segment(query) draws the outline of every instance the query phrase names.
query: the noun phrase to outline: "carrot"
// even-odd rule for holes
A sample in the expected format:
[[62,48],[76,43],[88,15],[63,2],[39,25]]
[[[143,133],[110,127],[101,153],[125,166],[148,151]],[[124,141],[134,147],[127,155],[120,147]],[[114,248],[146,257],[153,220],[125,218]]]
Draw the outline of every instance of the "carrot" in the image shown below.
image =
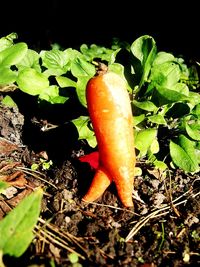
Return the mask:
[[[134,146],[134,135],[132,118],[133,118],[129,95],[127,89],[125,80],[115,73],[107,71],[100,74],[94,77],[89,80],[86,89],[86,97],[88,110],[97,141],[100,161],[100,165],[106,171],[107,179],[105,179],[105,172],[99,171],[97,169],[98,179],[99,183],[97,183],[95,176],[95,182],[91,184],[92,189],[89,189],[91,199],[95,200],[96,195],[95,193],[93,199],[90,193],[101,188],[100,192],[107,188],[110,177],[116,186],[119,198],[125,207],[133,207],[132,194],[134,183],[134,169],[136,160]],[[83,200],[87,201],[87,192],[83,199]],[[102,185],[106,180],[106,185]]]
[[99,198],[104,192],[111,183],[112,181],[112,179],[108,174],[104,168],[100,166],[97,170],[90,186],[89,190],[88,190],[86,195],[81,199],[86,202],[91,202]]

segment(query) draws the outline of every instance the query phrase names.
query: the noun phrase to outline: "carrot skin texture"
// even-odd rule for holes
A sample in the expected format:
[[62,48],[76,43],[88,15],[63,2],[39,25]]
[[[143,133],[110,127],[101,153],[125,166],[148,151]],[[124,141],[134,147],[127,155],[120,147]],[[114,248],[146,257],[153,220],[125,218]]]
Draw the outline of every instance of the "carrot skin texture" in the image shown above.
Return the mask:
[[106,172],[103,167],[100,166],[97,170],[91,184],[89,189],[85,195],[82,199],[83,201],[88,202],[92,202],[98,199],[104,192],[110,184],[111,184],[112,180]]
[[125,207],[133,207],[132,194],[134,183],[135,153],[134,146],[134,140],[133,125],[132,121],[133,117],[132,112],[129,95],[126,86],[125,82],[121,77],[114,73],[110,72],[105,72],[107,73],[91,78],[86,87],[86,97],[88,109],[90,117],[96,137],[99,151],[100,163],[105,169],[114,182],[116,186],[119,198]]

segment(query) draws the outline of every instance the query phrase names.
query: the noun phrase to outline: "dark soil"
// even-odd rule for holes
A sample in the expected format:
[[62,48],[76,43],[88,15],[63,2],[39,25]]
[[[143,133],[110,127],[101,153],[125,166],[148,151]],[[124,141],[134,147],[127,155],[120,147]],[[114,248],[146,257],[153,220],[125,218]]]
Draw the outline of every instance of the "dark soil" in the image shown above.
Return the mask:
[[[76,129],[68,121],[88,111],[80,109],[74,111],[75,103],[68,103],[71,109],[66,105],[49,107],[45,105],[39,106],[36,99],[24,95],[20,92],[12,92],[11,95],[18,105],[18,108],[9,108],[0,104],[0,174],[14,177],[13,181],[14,193],[0,196],[0,215],[1,219],[27,195],[40,185],[44,190],[40,216],[35,232],[35,237],[25,253],[19,258],[9,257],[5,255],[3,259],[6,267],[51,266],[85,266],[89,267],[100,266],[112,267],[117,266],[161,267],[200,266],[200,228],[199,224],[200,214],[199,188],[200,182],[198,174],[188,176],[179,170],[171,170],[164,175],[159,173],[145,162],[137,162],[143,173],[135,178],[134,203],[134,209],[124,208],[120,202],[113,183],[96,203],[86,204],[80,200],[88,188],[94,173],[90,165],[79,161],[77,157],[93,152],[84,140],[78,140]],[[48,161],[52,160],[53,164],[49,169],[44,170],[41,164],[36,174],[30,170],[32,164],[39,164],[41,159]],[[69,257],[73,251],[79,255],[78,263],[71,263]],[[3,167],[7,166],[7,173],[3,172]]]

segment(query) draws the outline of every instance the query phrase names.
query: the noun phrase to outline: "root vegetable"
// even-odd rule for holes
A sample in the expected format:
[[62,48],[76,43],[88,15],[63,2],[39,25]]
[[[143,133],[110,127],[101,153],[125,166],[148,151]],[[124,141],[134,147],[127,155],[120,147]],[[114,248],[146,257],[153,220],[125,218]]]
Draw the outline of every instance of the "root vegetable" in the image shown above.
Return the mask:
[[[96,76],[90,79],[86,88],[86,95],[88,111],[97,140],[100,163],[101,168],[98,169],[95,175],[94,180],[85,196],[83,198],[84,201],[94,201],[108,186],[113,181],[115,182],[119,198],[125,207],[133,207],[132,194],[134,183],[134,169],[136,160],[134,146],[133,117],[129,94],[128,93],[125,80],[115,73],[107,71]],[[91,192],[94,192],[93,198]]]

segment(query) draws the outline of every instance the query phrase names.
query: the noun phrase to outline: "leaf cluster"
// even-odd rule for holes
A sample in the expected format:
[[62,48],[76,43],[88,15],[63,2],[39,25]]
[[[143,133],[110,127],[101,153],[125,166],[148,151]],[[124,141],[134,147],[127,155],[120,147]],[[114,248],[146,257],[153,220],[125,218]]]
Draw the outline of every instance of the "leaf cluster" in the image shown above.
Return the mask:
[[[15,84],[20,90],[27,94],[38,97],[38,102],[46,101],[52,104],[62,104],[70,99],[70,87],[75,91],[80,104],[87,108],[85,96],[86,85],[89,79],[94,76],[96,72],[95,65],[99,62],[107,63],[108,69],[117,73],[126,79],[134,115],[135,143],[138,159],[145,159],[158,168],[164,170],[170,167],[179,168],[186,172],[194,173],[199,171],[200,157],[200,98],[199,91],[198,62],[187,64],[183,57],[176,57],[171,53],[158,50],[154,37],[147,35],[140,36],[130,44],[114,40],[113,44],[110,49],[102,46],[82,44],[79,50],[71,48],[62,49],[58,45],[52,46],[52,50],[43,50],[39,52],[29,49],[27,44],[23,42],[14,42],[17,36],[13,33],[0,39],[0,87]],[[80,139],[85,139],[92,148],[96,148],[97,144],[93,130],[91,126],[89,116],[84,115],[72,120],[77,129]]]

